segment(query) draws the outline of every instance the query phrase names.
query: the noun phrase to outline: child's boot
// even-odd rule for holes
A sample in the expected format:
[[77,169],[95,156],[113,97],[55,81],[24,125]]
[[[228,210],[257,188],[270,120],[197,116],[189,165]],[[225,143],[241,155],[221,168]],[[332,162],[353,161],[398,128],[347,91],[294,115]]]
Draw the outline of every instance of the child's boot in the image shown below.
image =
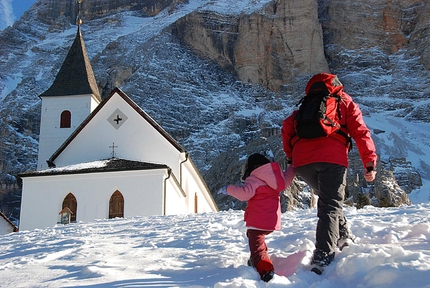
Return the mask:
[[269,282],[274,276],[274,267],[271,261],[269,260],[263,260],[263,259],[259,261],[256,266],[256,269],[260,276],[261,280],[262,280],[265,282]]

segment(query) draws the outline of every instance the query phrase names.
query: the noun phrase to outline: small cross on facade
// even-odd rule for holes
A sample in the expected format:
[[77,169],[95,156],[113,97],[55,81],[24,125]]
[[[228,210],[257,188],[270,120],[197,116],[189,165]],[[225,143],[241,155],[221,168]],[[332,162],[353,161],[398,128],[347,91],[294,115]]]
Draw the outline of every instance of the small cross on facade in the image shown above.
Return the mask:
[[116,154],[115,156],[115,148],[119,147],[117,146],[115,146],[114,141],[111,147],[110,145],[109,148],[112,148],[111,158],[115,158]]
[[122,118],[118,115],[117,114],[116,119],[112,120],[115,121],[117,125],[118,125],[121,120],[122,122]]

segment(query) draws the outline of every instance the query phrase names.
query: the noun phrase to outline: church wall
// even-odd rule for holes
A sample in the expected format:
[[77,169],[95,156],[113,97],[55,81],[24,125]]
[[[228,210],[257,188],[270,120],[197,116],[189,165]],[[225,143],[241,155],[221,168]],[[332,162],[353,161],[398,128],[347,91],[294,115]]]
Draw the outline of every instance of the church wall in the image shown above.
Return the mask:
[[[55,164],[59,167],[88,161],[107,159],[111,157],[113,151],[112,146],[115,146],[115,157],[143,162],[160,163],[168,165],[176,175],[179,175],[179,164],[182,159],[179,151],[170,143],[126,102],[119,95],[114,95],[77,136],[73,141],[55,160]],[[120,116],[122,124],[118,127],[114,125],[116,122],[112,120],[117,118],[117,114]]]
[[[97,103],[91,95],[81,95],[77,96],[70,96],[66,97],[62,96],[56,97],[43,97],[42,104],[39,149],[38,162],[37,171],[49,168],[46,162],[50,157],[71,134],[88,116],[95,107],[96,107]],[[71,128],[60,128],[60,115],[65,110],[71,111]]]
[[176,185],[175,180],[174,182],[172,178],[169,178],[166,184],[166,204],[165,215],[187,214],[193,212],[189,207],[187,204],[188,197],[184,197],[183,193],[180,188]]
[[58,175],[54,176],[23,177],[23,194],[21,206],[20,231],[55,226],[61,217],[57,214],[61,211],[63,201],[67,194],[71,193],[76,197],[77,203],[76,221],[90,222],[95,220],[109,218],[109,199],[117,189],[121,192],[124,198],[124,217],[156,215],[163,215],[163,179],[167,177],[166,169],[157,170],[142,170],[115,172]]
[[124,206],[124,217],[129,218],[136,216],[162,215],[163,211],[163,192],[164,179],[167,178],[167,171],[163,169],[161,170],[147,170],[136,173],[127,173],[122,175],[124,182],[121,186],[123,193],[125,203]]
[[217,211],[217,208],[206,185],[197,173],[189,159],[183,166],[183,172],[182,170],[183,178],[183,185],[185,190],[188,191],[189,196],[187,197],[188,201],[188,206],[194,207],[195,203],[195,194],[197,194],[197,213],[206,212],[213,212]]

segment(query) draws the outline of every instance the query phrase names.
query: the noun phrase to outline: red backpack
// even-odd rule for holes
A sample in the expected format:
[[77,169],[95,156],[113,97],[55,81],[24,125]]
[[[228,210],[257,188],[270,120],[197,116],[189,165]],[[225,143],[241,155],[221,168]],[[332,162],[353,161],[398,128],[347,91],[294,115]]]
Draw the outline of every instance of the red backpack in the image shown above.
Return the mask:
[[300,105],[297,113],[294,119],[294,126],[296,134],[291,140],[292,146],[301,138],[311,139],[321,137],[331,136],[343,142],[350,147],[351,139],[345,127],[338,122],[342,118],[340,110],[340,104],[342,100],[343,85],[339,80],[336,75],[325,73],[321,73],[312,77],[307,84],[306,89],[306,94],[297,105]]

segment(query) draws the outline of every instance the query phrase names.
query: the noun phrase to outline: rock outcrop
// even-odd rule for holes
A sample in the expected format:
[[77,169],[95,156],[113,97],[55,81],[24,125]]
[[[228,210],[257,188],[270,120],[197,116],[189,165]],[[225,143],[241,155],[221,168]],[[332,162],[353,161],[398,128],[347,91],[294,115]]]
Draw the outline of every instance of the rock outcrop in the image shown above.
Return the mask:
[[282,85],[296,81],[295,77],[301,74],[312,74],[322,71],[328,71],[328,65],[324,53],[321,24],[318,20],[318,11],[317,0],[280,0],[271,2],[262,10],[251,14],[231,15],[222,15],[208,11],[196,11],[189,14],[175,23],[173,30],[173,34],[202,57],[215,61],[228,70],[233,72],[240,80],[246,83],[256,83],[267,87],[273,91],[279,91]]

